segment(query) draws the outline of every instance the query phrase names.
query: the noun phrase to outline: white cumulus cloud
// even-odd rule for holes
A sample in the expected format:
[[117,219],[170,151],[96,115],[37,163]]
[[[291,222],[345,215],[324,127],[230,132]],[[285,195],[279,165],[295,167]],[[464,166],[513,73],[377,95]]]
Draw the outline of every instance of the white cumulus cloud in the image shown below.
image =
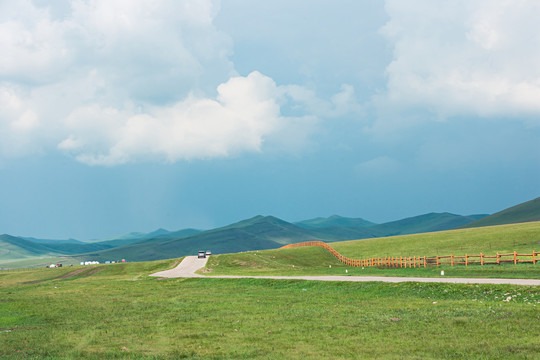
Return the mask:
[[387,92],[377,100],[380,107],[395,107],[399,109],[424,108],[442,118],[458,115],[472,115],[485,117],[498,116],[523,116],[536,121],[540,112],[540,24],[540,3],[534,0],[512,1],[507,0],[447,1],[416,0],[412,1],[387,0],[385,6],[390,19],[381,31],[393,48],[394,58],[387,68]]
[[272,79],[257,72],[253,72],[246,77],[233,77],[218,87],[216,99],[200,98],[193,96],[168,106],[148,107],[144,113],[137,113],[135,109],[122,110],[94,105],[76,109],[66,118],[66,127],[70,134],[59,144],[59,148],[75,155],[78,160],[93,165],[114,165],[142,159],[165,159],[172,162],[182,159],[199,159],[230,156],[245,151],[260,151],[265,137],[275,135],[294,123],[296,119],[280,116],[280,91]]
[[[210,0],[113,1],[103,0],[69,0],[51,3],[23,0],[15,2],[0,2],[0,108],[0,157],[17,156],[57,149],[86,164],[111,166],[136,161],[173,161],[233,156],[245,152],[261,152],[265,146],[294,151],[308,140],[318,116],[331,116],[349,111],[355,107],[353,86],[345,85],[340,93],[326,103],[301,86],[279,86],[269,77],[255,71],[246,76],[239,76],[229,58],[232,53],[232,40],[214,26],[213,21],[219,9],[219,2]],[[283,115],[283,109],[301,108],[302,112]],[[301,100],[294,93],[307,93]]]

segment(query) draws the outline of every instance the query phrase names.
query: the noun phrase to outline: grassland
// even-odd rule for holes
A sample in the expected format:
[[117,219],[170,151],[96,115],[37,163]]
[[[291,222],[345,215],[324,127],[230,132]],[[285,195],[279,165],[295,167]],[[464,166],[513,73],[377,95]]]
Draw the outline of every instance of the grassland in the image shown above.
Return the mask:
[[[0,271],[0,359],[14,359],[233,359],[535,359],[540,357],[540,288],[532,286],[439,284],[435,283],[350,283],[291,280],[195,278],[187,279],[160,279],[148,277],[151,273],[173,267],[180,259],[162,261],[13,271]],[[529,251],[538,249],[540,223],[524,224],[335,243],[334,247],[348,257],[407,255],[453,254],[488,252],[490,243],[494,251]],[[439,276],[441,268],[399,269],[351,268],[341,264],[326,250],[315,246],[212,256],[205,271],[214,274],[275,274],[296,275],[315,274],[364,275]],[[540,264],[500,265],[445,268],[446,276],[540,277]]]
[[334,248],[345,256],[353,258],[362,258],[376,256],[415,256],[457,255],[487,253],[519,251],[530,253],[534,250],[539,252],[540,246],[540,222],[525,223],[445,231],[410,235],[332,243]]
[[[78,265],[80,262],[79,258],[71,256],[35,256],[31,257],[16,259],[4,260],[0,261],[0,270],[11,269],[19,269],[33,267],[44,267],[48,265],[53,264],[61,263],[65,266],[74,265]],[[82,256],[80,259],[85,259]]]
[[75,267],[8,272],[0,272],[0,359],[182,359],[353,359],[360,358],[383,359],[537,359],[540,355],[540,289],[533,287],[490,285],[339,283],[253,279],[154,279],[147,274],[174,266],[175,259],[155,262],[102,265],[92,268]]
[[[535,265],[531,264],[474,265],[464,266],[429,266],[425,268],[391,268],[393,269],[375,267],[357,268],[348,266],[339,262],[327,251],[318,247],[303,247],[280,250],[270,250],[237,254],[227,254],[211,257],[208,262],[206,268],[198,272],[207,275],[282,275],[286,276],[317,275],[381,276],[435,277],[475,277],[496,278],[525,278],[540,279],[540,262]],[[441,276],[441,270],[444,270],[445,275]]]
[[[316,247],[296,248],[222,255],[210,258],[204,273],[218,275],[244,274],[249,275],[345,275],[345,269],[348,275],[403,276],[440,277],[441,270],[445,270],[445,277],[536,278],[540,278],[540,261],[535,265],[531,264],[475,265],[451,267],[447,266],[420,268],[404,268],[390,269],[373,267],[367,268],[354,268],[341,264],[326,250]],[[382,238],[330,243],[330,245],[345,256],[358,259],[362,258],[392,256],[417,256],[480,254],[494,254],[498,251],[506,252],[517,251],[531,253],[540,249],[540,222],[497,226]]]
[[475,227],[488,226],[500,224],[523,223],[523,222],[540,221],[540,197],[511,207],[484,218],[475,221],[462,227]]

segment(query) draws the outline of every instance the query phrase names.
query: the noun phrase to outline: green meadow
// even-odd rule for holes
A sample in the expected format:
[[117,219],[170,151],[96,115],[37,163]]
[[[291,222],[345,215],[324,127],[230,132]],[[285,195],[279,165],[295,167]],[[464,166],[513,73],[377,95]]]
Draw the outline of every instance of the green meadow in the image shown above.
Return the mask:
[[[193,278],[187,279],[161,279],[149,277],[151,273],[174,267],[182,258],[149,262],[0,271],[0,359],[383,359],[539,359],[540,353],[540,286],[442,284],[432,283],[327,282],[292,280]],[[207,274],[314,275],[335,274],[406,276],[439,276],[442,268],[448,276],[540,278],[540,264],[533,264],[415,268],[411,269],[353,268],[341,264],[326,250],[315,246],[212,256],[203,272]],[[501,251],[538,249],[540,222],[498,227],[471,229],[371,240],[362,240],[331,244],[346,256],[354,257],[416,254],[421,255],[484,251],[491,244]]]
[[504,253],[515,251],[531,254],[533,250],[540,251],[540,222],[535,222],[462,229],[410,235],[339,242],[331,244],[337,251],[350,258],[363,258],[375,256],[414,256],[459,255],[483,253],[493,255],[498,251]]
[[[447,277],[533,278],[540,278],[540,261],[535,264],[519,264],[505,263],[498,265],[486,265],[472,264],[468,266],[458,265],[453,267],[449,265],[414,268],[387,268],[373,267],[357,268],[345,265],[339,262],[325,249],[316,246],[230,254],[211,257],[202,273],[217,275],[243,274],[248,275],[344,275],[405,276],[440,277],[442,269]],[[439,232],[380,238],[328,243],[344,256],[356,259],[363,259],[374,257],[422,256],[480,254],[495,255],[497,251],[504,253],[509,253],[515,250],[521,253],[532,254],[532,251],[540,251],[540,222],[527,223],[445,231]]]
[[148,277],[150,273],[171,267],[177,262],[173,260],[155,262],[101,265],[93,268],[75,267],[24,271],[0,272],[0,359],[306,359],[458,359],[463,358],[486,359],[537,359],[540,355],[540,289],[536,287],[501,285],[488,285],[349,283],[287,280],[194,278],[162,280]]

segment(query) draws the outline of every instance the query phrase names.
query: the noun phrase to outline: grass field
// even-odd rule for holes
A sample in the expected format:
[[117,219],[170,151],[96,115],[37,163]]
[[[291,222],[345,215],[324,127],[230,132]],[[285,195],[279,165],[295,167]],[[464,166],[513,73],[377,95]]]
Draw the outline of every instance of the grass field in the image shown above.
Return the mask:
[[177,279],[159,280],[146,275],[175,265],[175,259],[156,262],[102,265],[92,268],[75,267],[54,269],[38,269],[20,272],[0,272],[0,359],[102,359],[106,358],[139,359],[353,359],[361,358],[382,359],[536,359],[540,357],[540,292],[539,288],[502,285],[485,285],[350,283],[338,283],[252,279]]
[[525,278],[540,279],[540,261],[536,264],[517,264],[485,265],[453,266],[429,266],[425,268],[389,268],[368,267],[364,268],[347,266],[339,262],[325,249],[318,247],[303,247],[280,250],[270,250],[237,254],[227,254],[211,257],[208,261],[206,268],[198,272],[207,275],[320,275],[398,276],[421,277],[441,277],[441,269],[445,273],[444,277],[475,277],[498,278]]
[[[540,288],[532,286],[439,284],[435,283],[350,283],[289,280],[192,278],[188,279],[160,279],[148,277],[151,273],[173,267],[180,259],[162,261],[10,271],[0,271],[0,359],[11,359],[318,359],[539,359],[540,353]],[[316,247],[306,247],[212,256],[204,272],[214,274],[282,274],[289,275],[322,274],[349,275],[439,276],[443,268],[448,276],[468,276],[540,278],[540,264],[402,269],[350,268],[340,263],[326,250]],[[346,256],[353,257],[415,255],[475,253],[486,250],[490,243],[495,251],[530,251],[538,249],[540,223],[522,224],[331,244]]]
[[[53,264],[61,263],[65,266],[66,265],[78,265],[80,262],[79,258],[71,256],[57,256],[53,257],[49,256],[36,256],[34,257],[29,257],[22,259],[0,260],[0,270],[9,269],[16,269],[32,267],[44,267],[48,265]],[[82,256],[81,259],[85,259]]]
[[517,251],[530,253],[534,250],[539,252],[540,246],[540,222],[526,223],[444,231],[429,233],[341,242],[331,244],[337,251],[350,258],[357,258],[377,256],[415,256],[457,255],[486,253],[493,254],[498,251],[505,252]]
[[[341,264],[327,251],[318,247],[305,247],[233,254],[226,254],[210,258],[204,273],[219,275],[241,274],[252,275],[344,275],[346,269],[348,275],[409,276],[440,277],[441,270],[445,270],[445,277],[540,278],[540,261],[536,265],[530,264],[473,265],[452,267],[448,265],[437,267],[397,269],[389,269],[373,267],[355,268]],[[344,256],[357,259],[373,257],[396,256],[419,256],[479,254],[494,254],[498,251],[505,252],[517,251],[531,253],[540,249],[540,222],[506,225],[391,237],[329,243]]]

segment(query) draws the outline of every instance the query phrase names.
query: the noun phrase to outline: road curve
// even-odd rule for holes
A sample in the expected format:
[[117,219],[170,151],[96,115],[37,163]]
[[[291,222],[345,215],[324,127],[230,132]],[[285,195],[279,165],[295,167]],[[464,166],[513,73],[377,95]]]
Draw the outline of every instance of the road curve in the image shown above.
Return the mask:
[[192,277],[217,278],[230,278],[234,279],[241,278],[272,279],[290,280],[294,279],[301,280],[331,281],[368,282],[373,282],[373,281],[394,283],[407,282],[446,283],[479,284],[502,284],[519,285],[540,286],[540,279],[510,279],[488,278],[433,278],[411,277],[392,277],[370,276],[243,276],[229,275],[207,276],[199,275],[194,272],[205,266],[208,258],[198,259],[197,256],[187,256],[176,268],[152,274],[150,276],[166,278]]
[[186,256],[179,265],[172,269],[159,272],[149,275],[155,277],[169,278],[190,277],[204,277],[194,272],[202,268],[207,264],[208,257],[204,258],[199,258],[196,256]]

